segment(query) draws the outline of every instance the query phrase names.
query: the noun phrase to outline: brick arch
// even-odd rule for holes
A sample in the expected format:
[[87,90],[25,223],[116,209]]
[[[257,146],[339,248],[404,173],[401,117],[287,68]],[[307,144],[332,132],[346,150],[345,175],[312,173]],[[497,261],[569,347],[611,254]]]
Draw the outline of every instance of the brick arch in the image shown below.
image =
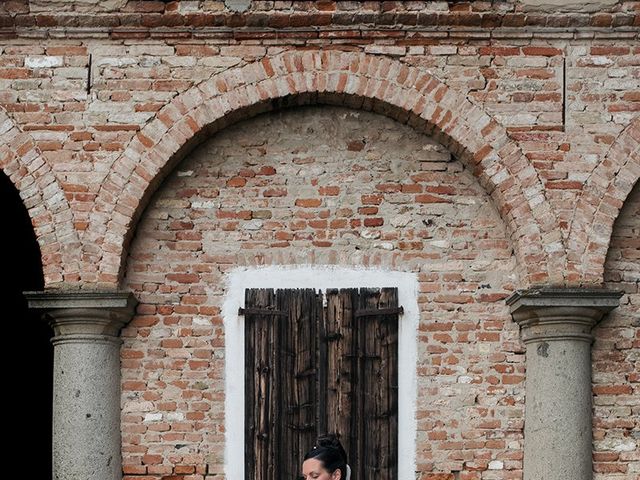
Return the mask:
[[80,246],[78,236],[73,224],[71,209],[60,184],[30,135],[20,130],[4,110],[0,108],[0,168],[9,178],[18,191],[21,198],[27,209],[40,247],[45,283],[45,288],[63,283],[73,283],[79,280],[78,274]]
[[564,268],[564,249],[559,236],[554,235],[556,217],[545,197],[543,187],[534,168],[498,122],[467,100],[463,93],[453,90],[427,72],[384,57],[337,51],[288,52],[224,72],[177,96],[142,129],[119,158],[101,187],[85,238],[85,244],[101,245],[102,256],[89,260],[98,269],[92,276],[100,282],[119,283],[125,261],[127,244],[137,221],[150,196],[171,169],[198,140],[234,122],[273,108],[275,103],[335,103],[378,111],[432,135],[469,167],[492,198],[509,229],[527,284],[561,282]]
[[576,205],[568,241],[568,261],[569,277],[572,282],[584,284],[599,284],[603,282],[604,266],[614,225],[625,201],[640,177],[640,116],[638,116],[622,131],[611,146],[604,159],[591,174]]

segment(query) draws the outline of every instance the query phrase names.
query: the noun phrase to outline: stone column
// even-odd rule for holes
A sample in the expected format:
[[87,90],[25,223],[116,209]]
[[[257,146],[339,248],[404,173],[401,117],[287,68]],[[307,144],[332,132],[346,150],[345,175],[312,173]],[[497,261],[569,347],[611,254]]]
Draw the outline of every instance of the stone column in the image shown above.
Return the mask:
[[526,346],[526,391],[524,455],[524,480],[587,480],[592,478],[592,412],[591,359],[592,329],[604,314],[617,307],[621,293],[594,289],[566,289],[542,288],[516,292],[507,299],[513,317],[521,329],[521,337]]
[[53,329],[54,362],[53,415],[53,480],[118,480],[122,478],[120,422],[120,330],[132,318],[136,302],[132,293],[83,291],[61,292],[25,292],[30,308],[40,310]]

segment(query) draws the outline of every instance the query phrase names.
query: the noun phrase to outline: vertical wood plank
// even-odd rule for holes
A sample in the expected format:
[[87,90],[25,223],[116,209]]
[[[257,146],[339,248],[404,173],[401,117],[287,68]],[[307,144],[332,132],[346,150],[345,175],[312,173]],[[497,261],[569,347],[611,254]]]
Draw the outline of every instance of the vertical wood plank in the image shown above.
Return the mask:
[[[245,424],[245,440],[244,444],[245,450],[245,480],[252,478],[257,478],[256,471],[256,458],[257,454],[255,441],[257,433],[256,418],[256,391],[257,373],[255,353],[256,339],[256,331],[257,327],[254,322],[249,321],[248,316],[245,316]],[[253,295],[251,291],[247,289],[245,292],[245,307],[249,306]]]
[[297,478],[304,453],[312,446],[315,439],[318,404],[317,399],[317,389],[318,377],[317,373],[318,347],[318,322],[322,305],[318,305],[318,297],[314,289],[279,290],[278,295],[282,298],[283,308],[288,314],[281,326],[280,334],[281,342],[281,359],[282,369],[280,379],[282,402],[280,406],[282,433],[278,443],[280,450],[279,460],[281,465],[280,478]]
[[[385,322],[387,329],[384,333],[386,337],[382,344],[386,350],[383,356],[386,360],[383,371],[383,375],[386,380],[387,404],[387,408],[389,416],[388,427],[388,439],[386,443],[388,450],[387,462],[383,463],[383,468],[387,468],[388,478],[394,480],[398,478],[398,394],[399,372],[399,315],[395,314]],[[399,303],[398,292],[397,288],[392,288],[387,294],[386,289],[382,289],[382,295],[388,295],[388,306],[398,307]]]
[[[398,314],[391,315],[373,315],[359,318],[358,323],[363,341],[360,351],[363,361],[362,380],[363,412],[365,429],[368,434],[364,436],[362,461],[364,466],[363,478],[374,478],[384,480],[391,480],[397,478],[397,394],[398,372],[397,366]],[[379,289],[360,289],[359,308],[367,310],[398,307],[397,288]]]
[[[338,435],[353,465],[357,465],[357,444],[358,432],[355,423],[357,419],[352,415],[357,409],[355,391],[357,357],[357,336],[354,330],[353,313],[354,306],[353,299],[357,291],[353,289],[333,290],[326,291],[326,298],[327,308],[325,314],[325,320],[327,357],[326,368],[327,374],[326,401],[326,429],[323,433],[333,433]],[[354,470],[354,477],[359,478]]]
[[278,461],[283,470],[287,470],[288,465],[283,465],[282,462],[287,460],[284,457],[284,451],[288,448],[292,448],[290,435],[291,429],[287,426],[292,420],[292,412],[286,408],[290,400],[290,396],[294,383],[292,377],[294,369],[294,335],[291,315],[296,313],[288,310],[295,307],[286,291],[279,290],[277,293],[279,301],[289,313],[280,324],[279,335],[281,341],[279,354],[281,365],[281,374],[279,378],[279,386],[282,393],[281,397],[282,403],[277,406],[280,413],[280,420],[282,427],[280,431],[281,435],[274,440],[280,448],[279,449]]
[[[279,376],[279,355],[278,315],[269,314],[247,314],[245,318],[245,476],[246,480],[274,480],[278,478],[276,455],[277,444],[274,440],[278,438],[280,423],[278,417],[279,390],[277,380]],[[278,308],[274,289],[246,289],[245,294],[245,307],[265,310]]]
[[317,368],[318,372],[316,388],[316,399],[317,403],[316,416],[316,436],[324,434],[328,431],[328,409],[329,385],[328,364],[329,360],[328,355],[328,332],[327,315],[324,306],[323,300],[324,296],[320,291],[316,296],[316,307],[318,312],[317,325],[317,335],[318,339],[317,346]]

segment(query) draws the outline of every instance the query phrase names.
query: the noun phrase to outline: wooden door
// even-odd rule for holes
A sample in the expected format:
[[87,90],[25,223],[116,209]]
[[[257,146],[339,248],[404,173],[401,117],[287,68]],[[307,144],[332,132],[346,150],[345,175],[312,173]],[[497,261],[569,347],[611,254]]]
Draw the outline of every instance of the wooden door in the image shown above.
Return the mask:
[[328,290],[325,297],[311,289],[247,289],[245,293],[245,307],[242,312],[245,317],[245,471],[247,480],[273,480],[298,478],[304,453],[311,448],[318,434],[334,433],[339,436],[348,453],[353,472],[352,479],[394,480],[397,476],[397,346],[399,314],[397,288]]

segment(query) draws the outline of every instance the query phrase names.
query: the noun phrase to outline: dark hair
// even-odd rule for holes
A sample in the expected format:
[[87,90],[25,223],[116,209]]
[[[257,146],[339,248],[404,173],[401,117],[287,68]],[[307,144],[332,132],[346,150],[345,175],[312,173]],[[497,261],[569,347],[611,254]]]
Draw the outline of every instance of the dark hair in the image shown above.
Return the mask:
[[347,468],[347,457],[346,452],[336,435],[329,434],[318,437],[314,447],[304,456],[304,460],[313,459],[318,459],[331,474],[336,470],[341,470],[341,480],[346,480]]

